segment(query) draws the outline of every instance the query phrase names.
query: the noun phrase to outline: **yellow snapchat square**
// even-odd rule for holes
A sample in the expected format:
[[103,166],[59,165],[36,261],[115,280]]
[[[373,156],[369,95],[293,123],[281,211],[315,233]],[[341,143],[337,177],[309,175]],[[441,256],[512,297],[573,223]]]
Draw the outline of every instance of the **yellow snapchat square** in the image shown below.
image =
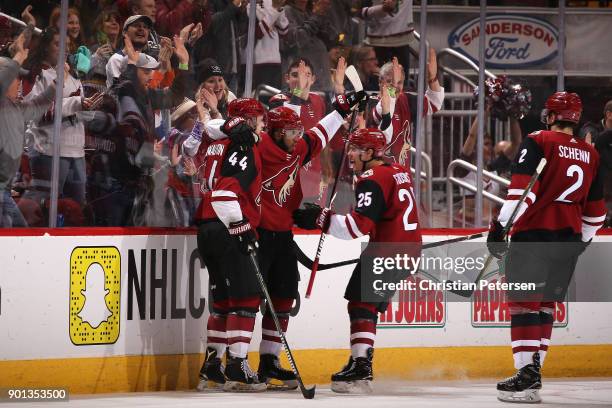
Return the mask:
[[119,336],[120,326],[121,263],[119,250],[115,247],[77,247],[71,252],[70,263],[70,295],[69,328],[70,338],[73,344],[80,345],[111,344],[116,342]]

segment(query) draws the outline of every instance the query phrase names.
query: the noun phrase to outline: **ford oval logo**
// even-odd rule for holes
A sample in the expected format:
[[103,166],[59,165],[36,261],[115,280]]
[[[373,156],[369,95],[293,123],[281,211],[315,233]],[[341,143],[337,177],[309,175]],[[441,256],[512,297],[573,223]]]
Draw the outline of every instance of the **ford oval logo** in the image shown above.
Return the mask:
[[[519,68],[543,64],[556,56],[558,47],[558,31],[556,27],[544,20],[528,16],[508,14],[493,14],[486,17],[486,47],[485,51],[486,67],[491,68]],[[475,18],[463,24],[452,31],[448,38],[449,46],[477,62],[478,58],[479,18]]]

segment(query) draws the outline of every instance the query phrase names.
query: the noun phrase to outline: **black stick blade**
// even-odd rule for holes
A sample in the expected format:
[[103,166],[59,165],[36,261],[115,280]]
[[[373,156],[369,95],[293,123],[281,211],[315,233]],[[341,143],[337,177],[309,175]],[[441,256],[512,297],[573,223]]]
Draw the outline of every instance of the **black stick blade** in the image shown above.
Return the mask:
[[308,388],[304,387],[302,390],[302,393],[305,399],[313,399],[315,395],[315,392],[316,386],[312,386],[314,387]]

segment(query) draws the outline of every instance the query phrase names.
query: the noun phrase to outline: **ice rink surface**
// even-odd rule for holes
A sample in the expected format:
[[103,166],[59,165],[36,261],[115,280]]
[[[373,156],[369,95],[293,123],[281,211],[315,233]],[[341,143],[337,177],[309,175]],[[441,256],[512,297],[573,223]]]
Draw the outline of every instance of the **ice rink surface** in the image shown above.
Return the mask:
[[[326,386],[318,387],[315,400],[304,400],[299,392],[267,392],[255,394],[201,393],[193,391],[142,393],[75,395],[67,402],[45,403],[16,403],[0,404],[1,408],[16,407],[60,407],[64,406],[89,408],[100,407],[186,408],[193,407],[214,407],[285,408],[289,407],[336,408],[343,407],[358,408],[398,407],[483,408],[497,407],[516,408],[517,404],[502,403],[497,400],[495,386],[492,381],[458,382],[399,382],[379,381],[374,384],[375,393],[367,396],[357,395],[342,395],[334,393]],[[540,406],[569,408],[602,407],[612,407],[612,380],[546,380],[541,395],[543,401]]]

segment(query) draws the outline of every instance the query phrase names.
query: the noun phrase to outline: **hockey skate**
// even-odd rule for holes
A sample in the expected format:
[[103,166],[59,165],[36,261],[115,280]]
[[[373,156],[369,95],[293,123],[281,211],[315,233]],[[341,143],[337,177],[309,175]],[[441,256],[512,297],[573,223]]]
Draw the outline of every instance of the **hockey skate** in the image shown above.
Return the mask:
[[533,403],[542,402],[538,391],[542,388],[539,359],[539,354],[535,353],[533,359],[534,363],[521,368],[515,375],[497,384],[498,396],[498,400],[506,402]]
[[224,367],[222,363],[221,358],[217,356],[217,350],[207,347],[205,360],[201,368],[199,375],[199,382],[196,388],[199,391],[222,391],[224,385],[226,381],[224,373]]
[[298,386],[297,380],[295,374],[290,370],[283,369],[280,365],[279,359],[276,355],[270,354],[262,354],[260,357],[260,361],[258,369],[258,377],[261,382],[266,382],[268,390],[278,390],[282,391],[287,390],[295,390]]
[[231,357],[228,356],[227,363],[225,370],[226,381],[222,389],[227,392],[258,392],[265,391],[267,387],[266,382],[260,382],[256,373],[253,372],[249,365],[247,358]]
[[332,382],[331,387],[332,391],[339,393],[364,394],[368,394],[373,392],[372,386],[373,374],[372,367],[373,349],[369,348],[367,353],[368,357],[360,357],[354,358],[351,356],[346,366],[339,372],[332,375]]

